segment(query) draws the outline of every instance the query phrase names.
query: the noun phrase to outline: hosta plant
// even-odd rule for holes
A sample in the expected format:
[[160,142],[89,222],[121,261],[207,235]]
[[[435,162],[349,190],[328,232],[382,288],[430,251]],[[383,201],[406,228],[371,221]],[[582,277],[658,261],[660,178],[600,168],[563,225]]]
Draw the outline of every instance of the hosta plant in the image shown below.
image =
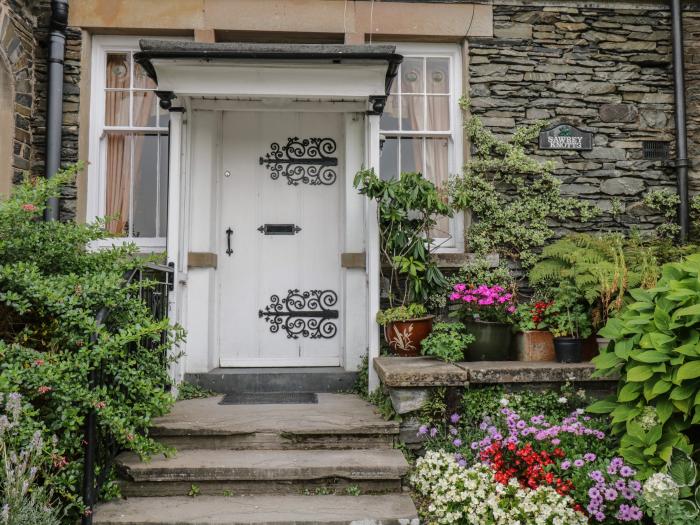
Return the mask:
[[638,469],[642,479],[646,479],[670,462],[674,447],[690,454],[694,446],[688,435],[691,426],[700,424],[700,254],[695,254],[680,262],[663,265],[661,278],[657,286],[647,290],[639,288],[629,291],[634,301],[623,309],[617,317],[610,319],[599,334],[612,340],[612,344],[594,359],[598,376],[619,372],[621,377],[616,396],[595,403],[588,409],[595,413],[609,413],[612,418],[613,431],[622,438],[620,451],[626,461]]
[[700,499],[700,485],[693,487],[697,482],[697,468],[694,461],[684,453],[675,450],[670,463],[664,471],[653,474],[644,484],[642,498],[643,506],[646,512],[653,520],[656,525],[694,525],[698,522]]

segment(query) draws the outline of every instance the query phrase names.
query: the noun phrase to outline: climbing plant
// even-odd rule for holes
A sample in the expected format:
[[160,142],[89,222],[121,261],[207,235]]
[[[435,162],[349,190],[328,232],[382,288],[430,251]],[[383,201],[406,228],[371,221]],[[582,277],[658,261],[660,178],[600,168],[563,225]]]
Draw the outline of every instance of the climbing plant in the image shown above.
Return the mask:
[[[472,159],[467,162],[461,175],[453,178],[450,187],[450,196],[454,209],[471,211],[473,223],[466,233],[466,238],[470,251],[483,255],[494,252],[520,262],[526,268],[534,265],[537,250],[555,235],[551,221],[573,221],[586,222],[598,214],[598,208],[578,199],[560,196],[560,180],[553,174],[554,163],[550,161],[539,161],[528,154],[527,148],[536,138],[547,122],[539,121],[534,124],[517,128],[509,143],[500,139],[484,127],[483,122],[475,115],[464,125],[473,149]],[[462,105],[466,110],[469,102],[464,98]]]

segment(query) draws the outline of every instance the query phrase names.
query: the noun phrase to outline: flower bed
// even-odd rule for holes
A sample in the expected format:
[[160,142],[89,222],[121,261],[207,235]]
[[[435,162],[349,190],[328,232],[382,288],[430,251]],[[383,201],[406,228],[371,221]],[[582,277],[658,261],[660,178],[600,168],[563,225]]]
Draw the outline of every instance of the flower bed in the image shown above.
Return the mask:
[[[461,414],[453,413],[445,424],[423,424],[418,431],[427,451],[417,462],[411,482],[422,500],[423,516],[428,523],[483,524],[519,523],[523,524],[599,524],[640,523],[646,510],[652,515],[654,504],[659,514],[672,512],[669,506],[678,500],[679,483],[669,476],[660,474],[643,485],[637,477],[638,472],[618,456],[619,441],[610,435],[608,419],[586,415],[584,408],[588,402],[585,392],[572,390],[503,394],[497,399],[498,389],[478,389],[464,394]],[[672,519],[655,523],[694,523]],[[695,467],[691,462],[681,470]]]

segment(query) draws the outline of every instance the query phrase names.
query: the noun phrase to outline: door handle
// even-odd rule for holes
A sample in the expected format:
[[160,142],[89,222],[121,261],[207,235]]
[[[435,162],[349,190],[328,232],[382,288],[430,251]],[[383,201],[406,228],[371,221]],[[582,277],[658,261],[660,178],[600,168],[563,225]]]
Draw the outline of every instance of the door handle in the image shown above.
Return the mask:
[[231,245],[231,237],[233,233],[233,231],[230,227],[226,230],[227,242],[227,247],[226,254],[230,257],[233,252]]

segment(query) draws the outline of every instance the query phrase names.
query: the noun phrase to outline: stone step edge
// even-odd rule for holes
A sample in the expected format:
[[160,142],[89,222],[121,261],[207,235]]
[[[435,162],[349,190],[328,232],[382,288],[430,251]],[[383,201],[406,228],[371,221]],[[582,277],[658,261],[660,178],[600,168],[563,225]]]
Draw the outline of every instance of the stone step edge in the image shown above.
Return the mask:
[[103,503],[96,508],[94,519],[95,525],[185,525],[189,524],[234,525],[282,525],[292,523],[299,525],[346,525],[350,523],[372,523],[386,525],[419,525],[416,508],[410,497],[404,493],[372,496],[308,496],[288,495],[266,496],[215,496],[148,498],[130,498],[126,500]]

